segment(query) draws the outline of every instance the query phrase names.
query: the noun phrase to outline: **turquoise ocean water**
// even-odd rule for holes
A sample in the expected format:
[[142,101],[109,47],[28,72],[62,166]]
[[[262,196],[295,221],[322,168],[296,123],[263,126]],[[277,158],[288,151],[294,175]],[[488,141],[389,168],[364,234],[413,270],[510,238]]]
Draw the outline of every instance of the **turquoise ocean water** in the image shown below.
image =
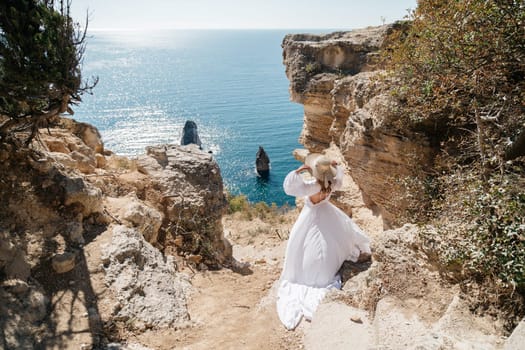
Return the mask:
[[[164,143],[180,144],[183,126],[186,120],[195,120],[205,150],[212,151],[220,167],[227,189],[234,194],[244,193],[251,202],[263,201],[280,205],[287,203],[293,205],[294,199],[284,194],[282,184],[286,174],[300,164],[292,156],[292,150],[301,146],[297,140],[301,131],[303,110],[302,106],[289,101],[288,83],[282,62],[282,38],[291,31],[276,30],[246,31],[173,30],[150,32],[130,31],[96,32],[90,33],[83,65],[83,77],[98,76],[100,81],[91,95],[84,95],[82,103],[75,108],[75,119],[93,124],[99,129],[106,147],[118,154],[132,156],[143,154],[146,146]],[[255,171],[255,156],[259,145],[264,147],[271,160],[271,173],[268,180],[259,179]]]

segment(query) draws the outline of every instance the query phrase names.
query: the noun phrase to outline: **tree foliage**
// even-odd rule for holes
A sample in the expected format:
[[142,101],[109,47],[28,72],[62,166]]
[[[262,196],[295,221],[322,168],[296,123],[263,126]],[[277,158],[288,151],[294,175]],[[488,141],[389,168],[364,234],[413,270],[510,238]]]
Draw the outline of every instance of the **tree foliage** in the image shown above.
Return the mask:
[[451,133],[460,134],[467,130],[472,131],[465,133],[477,147],[478,155],[484,161],[514,158],[525,154],[525,147],[519,146],[524,142],[525,114],[525,3],[521,0],[420,0],[416,9],[411,14],[411,27],[407,32],[397,32],[397,43],[391,49],[391,63],[401,80],[396,92],[409,108],[406,122],[441,133],[442,140]]
[[399,98],[402,111],[394,126],[417,130],[426,133],[438,150],[433,166],[425,169],[417,176],[409,179],[408,191],[413,197],[412,206],[407,213],[414,219],[438,227],[444,243],[436,253],[448,263],[462,266],[460,278],[482,282],[481,293],[485,295],[498,295],[498,302],[521,320],[525,312],[523,301],[525,297],[525,223],[522,216],[525,206],[525,3],[521,0],[419,0],[417,8],[412,12],[406,26],[394,33],[385,52],[390,70],[395,76],[392,93]]
[[1,0],[0,5],[0,118],[0,138],[3,140],[11,138],[16,133],[29,131],[28,142],[34,137],[40,127],[45,126],[51,118],[67,111],[71,113],[70,105],[80,103],[82,94],[89,91],[94,85],[83,84],[80,67],[85,47],[85,27],[82,31],[79,24],[74,22],[69,15],[71,2],[62,0],[58,2],[51,0]]

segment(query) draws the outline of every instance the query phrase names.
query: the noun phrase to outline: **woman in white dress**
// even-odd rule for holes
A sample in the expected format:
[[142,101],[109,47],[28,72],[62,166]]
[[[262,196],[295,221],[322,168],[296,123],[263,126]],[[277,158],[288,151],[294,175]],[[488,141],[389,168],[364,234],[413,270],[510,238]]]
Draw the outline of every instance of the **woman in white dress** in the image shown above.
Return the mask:
[[[330,288],[341,288],[341,281],[337,273],[345,260],[355,261],[370,257],[371,252],[368,237],[344,212],[329,202],[330,194],[342,187],[343,169],[334,161],[330,161],[324,154],[312,153],[305,158],[305,164],[287,175],[283,185],[285,193],[292,196],[304,197],[304,206],[290,233],[285,255],[285,259],[278,292],[277,309],[279,317],[287,329],[294,329],[299,323],[303,315],[307,320],[311,319],[319,303]],[[300,173],[307,170],[314,176],[313,180],[304,180]]]

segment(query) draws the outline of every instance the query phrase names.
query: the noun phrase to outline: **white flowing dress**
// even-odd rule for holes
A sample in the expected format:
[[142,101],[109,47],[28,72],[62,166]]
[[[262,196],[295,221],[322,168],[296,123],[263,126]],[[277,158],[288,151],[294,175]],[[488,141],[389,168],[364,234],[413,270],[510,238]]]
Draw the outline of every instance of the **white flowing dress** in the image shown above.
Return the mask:
[[[329,201],[330,196],[315,205],[308,197],[317,193],[322,189],[315,179],[311,181],[304,181],[301,175],[293,171],[286,176],[283,186],[286,194],[298,197],[305,197],[305,204],[297,220],[291,230],[286,250],[284,264],[278,291],[277,309],[280,320],[287,329],[294,329],[298,324],[303,316],[310,321],[318,305],[330,288],[341,288],[341,281],[337,273],[345,260],[357,261],[361,252],[371,253],[368,236],[346,214]],[[337,166],[337,172],[332,189],[336,190],[342,187],[343,172],[340,166]]]

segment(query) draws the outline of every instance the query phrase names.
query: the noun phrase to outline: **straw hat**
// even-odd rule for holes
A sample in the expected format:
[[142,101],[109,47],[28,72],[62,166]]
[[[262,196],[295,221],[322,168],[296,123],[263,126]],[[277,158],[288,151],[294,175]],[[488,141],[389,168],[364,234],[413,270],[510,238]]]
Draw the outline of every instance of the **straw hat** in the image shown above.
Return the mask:
[[305,161],[305,165],[309,166],[311,170],[312,176],[323,183],[326,189],[329,184],[329,180],[333,185],[337,170],[331,163],[332,162],[328,157],[322,154],[318,153],[311,153],[306,156]]

